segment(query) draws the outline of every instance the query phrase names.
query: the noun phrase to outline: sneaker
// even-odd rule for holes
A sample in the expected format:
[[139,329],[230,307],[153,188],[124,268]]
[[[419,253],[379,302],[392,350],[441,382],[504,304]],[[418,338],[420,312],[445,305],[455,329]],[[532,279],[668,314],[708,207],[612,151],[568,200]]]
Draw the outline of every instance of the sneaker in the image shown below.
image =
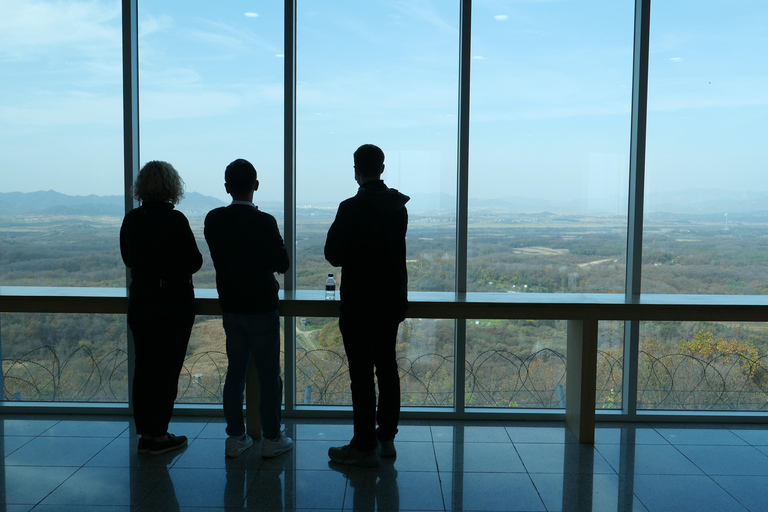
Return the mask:
[[169,433],[169,439],[165,441],[157,441],[147,440],[143,447],[140,444],[139,449],[145,448],[147,453],[150,455],[158,455],[182,448],[188,445],[188,440],[186,436],[176,436]]
[[329,457],[332,461],[337,463],[365,467],[374,467],[379,465],[379,460],[375,449],[363,452],[350,445],[346,445],[341,447],[331,447],[328,452]]
[[225,442],[225,456],[230,457],[236,457],[238,456],[253,445],[253,439],[246,434],[239,436],[229,436]]
[[277,439],[273,440],[264,437],[262,439],[261,456],[268,458],[275,457],[286,452],[291,450],[293,447],[293,440],[281,432]]
[[396,457],[397,453],[394,442],[394,440],[377,440],[377,451],[379,456],[387,458]]

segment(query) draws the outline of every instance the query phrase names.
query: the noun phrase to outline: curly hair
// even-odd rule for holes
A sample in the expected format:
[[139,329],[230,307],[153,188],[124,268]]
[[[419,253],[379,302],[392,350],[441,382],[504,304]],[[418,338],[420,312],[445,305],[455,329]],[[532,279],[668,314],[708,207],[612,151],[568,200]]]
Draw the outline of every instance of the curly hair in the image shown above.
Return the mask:
[[160,201],[169,202],[173,204],[178,204],[184,196],[184,182],[178,173],[170,163],[162,161],[150,161],[144,165],[136,178],[133,188],[133,194],[136,199],[142,202],[151,201]]

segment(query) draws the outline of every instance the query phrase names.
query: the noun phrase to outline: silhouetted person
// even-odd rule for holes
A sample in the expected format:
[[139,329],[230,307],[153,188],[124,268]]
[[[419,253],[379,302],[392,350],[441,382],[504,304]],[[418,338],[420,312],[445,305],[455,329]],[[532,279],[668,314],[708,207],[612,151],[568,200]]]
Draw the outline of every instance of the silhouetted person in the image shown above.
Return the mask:
[[[384,168],[384,153],[377,146],[366,144],[357,149],[354,155],[355,179],[360,186],[356,195],[342,202],[327,236],[324,256],[333,266],[342,267],[340,288],[341,306],[339,324],[348,361],[352,395],[354,422],[354,436],[348,445],[329,448],[329,457],[334,462],[364,466],[378,465],[377,451],[383,457],[395,457],[394,438],[398,431],[400,404],[400,386],[396,352],[397,329],[407,312],[406,236],[408,217],[405,205],[410,198],[389,187],[380,179]],[[378,406],[374,379],[374,370],[378,381]]]
[[252,445],[253,441],[246,433],[243,415],[243,396],[249,362],[253,353],[260,384],[260,415],[263,432],[261,456],[274,457],[291,449],[294,441],[281,432],[282,380],[280,376],[280,326],[278,308],[278,283],[274,276],[274,272],[285,273],[289,267],[288,254],[274,217],[260,210],[252,203],[254,193],[258,188],[257,172],[251,163],[243,159],[238,159],[228,165],[225,171],[225,188],[233,199],[231,205],[213,210],[206,215],[204,232],[216,271],[216,281],[226,337],[228,367],[223,394],[223,405],[228,437],[225,443],[225,455],[231,457],[238,456]]
[[179,376],[183,365],[195,316],[195,305],[192,275],[201,268],[203,260],[186,217],[173,207],[183,198],[184,183],[175,169],[167,162],[151,161],[142,168],[135,181],[133,194],[143,204],[126,214],[120,232],[121,253],[125,265],[131,269],[131,278],[127,319],[133,335],[135,350],[135,367],[133,385],[133,407],[136,430],[139,435],[138,452],[156,455],[186,446],[188,438],[167,433],[177,393]]

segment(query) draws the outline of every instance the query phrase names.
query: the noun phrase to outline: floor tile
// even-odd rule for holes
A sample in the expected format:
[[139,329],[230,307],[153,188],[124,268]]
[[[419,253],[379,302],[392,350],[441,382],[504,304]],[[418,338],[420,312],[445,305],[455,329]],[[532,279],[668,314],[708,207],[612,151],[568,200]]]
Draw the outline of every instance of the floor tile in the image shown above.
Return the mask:
[[225,457],[225,441],[221,439],[198,438],[190,442],[187,448],[180,453],[177,461],[173,464],[173,468],[207,468],[224,469],[228,468],[249,469],[258,469],[261,465],[263,460],[261,456],[261,441],[255,441],[253,446],[237,457]]
[[[324,471],[306,470],[285,470],[284,485],[286,501],[290,500],[290,504],[286,503],[286,508],[325,509],[341,510],[347,486],[347,480],[345,475],[329,469]],[[248,495],[249,502],[258,499],[258,492],[254,489],[250,489]]]
[[433,443],[429,442],[406,442],[396,442],[397,456],[393,462],[396,467],[400,471],[437,471],[437,463]]
[[295,440],[328,441],[334,443],[331,445],[348,444],[353,435],[353,427],[351,423],[349,424],[295,424]]
[[595,433],[595,444],[618,444],[624,441],[631,440],[631,434],[634,434],[634,444],[659,444],[666,445],[671,443],[662,436],[653,428],[636,428],[632,427],[612,428],[601,428],[597,427]]
[[[78,505],[76,508],[77,512],[130,512],[134,510],[134,507],[130,506],[106,505],[86,506],[88,505]],[[50,505],[42,504],[36,506],[32,511],[39,512],[72,512],[74,507],[67,504],[57,505]]]
[[432,435],[432,440],[435,442],[454,442],[456,427],[444,425],[433,425],[430,427]]
[[577,443],[578,441],[574,435],[564,425],[540,427],[519,426],[517,421],[515,425],[507,425],[506,428],[508,434],[513,443]]
[[[650,474],[663,475],[701,475],[702,471],[673,446],[669,445],[636,445],[630,455],[634,457],[634,462],[629,469],[636,475],[646,475]],[[622,476],[622,462],[621,458],[622,446],[615,444],[604,444],[595,447],[617,473]]]
[[56,424],[61,420],[47,419],[0,419],[0,433],[5,436],[38,436]]
[[248,510],[257,510],[266,512],[274,510],[284,510],[288,507],[293,506],[293,498],[285,495],[285,470],[267,470],[263,469],[255,473],[251,481],[246,483],[244,479],[235,481],[233,475],[228,481],[228,485],[233,493],[237,492],[241,493],[244,499],[244,507]]
[[6,504],[37,504],[73,474],[78,469],[73,467],[6,466],[4,470],[5,474],[5,498]]
[[120,435],[129,428],[129,421],[100,421],[63,420],[39,435],[46,437],[50,436],[65,437],[108,437],[113,438]]
[[221,418],[191,418],[173,422],[173,431],[191,438],[187,448],[159,456],[137,455],[138,439],[130,417],[87,417],[81,421],[72,416],[28,421],[14,417],[0,420],[14,435],[2,435],[4,477],[0,479],[6,499],[3,509],[13,512],[75,510],[89,512],[143,512],[277,510],[461,510],[465,512],[488,510],[554,511],[597,511],[630,510],[640,512],[703,510],[752,510],[768,512],[768,486],[762,485],[768,475],[768,428],[742,426],[687,428],[666,425],[604,424],[597,429],[595,445],[580,444],[560,422],[403,422],[396,441],[398,457],[382,460],[378,469],[350,468],[329,463],[327,448],[348,443],[353,429],[350,420],[287,420],[286,431],[297,441],[293,451],[272,459],[260,458],[260,441],[239,458],[224,458],[224,424]]
[[561,444],[519,444],[516,448],[526,470],[530,473],[578,473],[582,472],[599,473],[616,473],[599,452],[592,445],[572,444],[567,445]]
[[650,512],[664,512],[668,511],[683,512],[699,512],[706,511],[729,512],[743,512],[748,510],[706,475],[636,475],[634,483],[634,492],[639,499]]
[[167,468],[172,467],[175,463],[185,452],[186,448],[155,456],[137,453],[137,438],[126,437],[122,435],[116,438],[86,463],[85,467],[142,467]]
[[456,471],[488,473],[493,472],[525,472],[525,469],[517,452],[512,444],[492,443],[468,443],[461,445],[455,445],[448,443],[435,443],[435,449],[439,471]]
[[501,425],[496,426],[467,426],[462,429],[457,429],[457,434],[459,435],[463,432],[464,439],[462,440],[466,443],[510,443],[511,440],[505,427]]
[[768,446],[768,429],[758,428],[753,428],[751,429],[729,429],[733,434],[742,439],[747,443],[753,445]]
[[625,505],[627,498],[632,504],[635,498],[632,493],[619,499],[620,492],[618,475],[614,474],[549,474],[531,473],[531,478],[546,507],[549,512],[570,511],[617,511],[626,509]]
[[[212,423],[207,420],[203,421],[193,421],[186,419],[173,419],[170,424],[168,430],[175,435],[182,435],[187,436],[190,440],[198,437],[206,427],[212,424],[217,427],[221,425],[222,430],[226,424],[216,422]],[[213,427],[212,430],[216,430]]]
[[528,474],[510,473],[441,473],[444,499],[448,510],[477,511],[518,511],[533,512],[546,510],[544,504]]
[[2,443],[3,453],[3,457],[7,456],[26,444],[31,441],[35,437],[19,436],[7,436],[0,439],[0,443]]
[[222,422],[211,422],[207,424],[201,429],[197,435],[198,438],[225,439],[227,438],[226,429],[226,423]]
[[719,484],[722,488],[737,500],[751,512],[768,512],[768,489],[765,476],[744,476],[721,475],[712,477],[715,482]]
[[751,446],[714,446],[692,445],[690,446],[679,446],[678,449],[704,472],[710,475],[768,475],[768,455]]
[[[328,450],[335,442],[323,441],[300,441],[295,441],[294,448],[290,451],[273,458],[266,458],[262,459],[262,469],[288,469],[311,470],[328,470]],[[257,448],[260,455],[260,444]]]
[[439,476],[436,472],[398,472],[393,466],[384,466],[377,469],[352,468],[348,473],[349,486],[344,502],[344,510],[357,512],[378,510],[383,511],[397,511],[416,510],[421,511],[444,510],[444,505]]
[[169,479],[167,470],[159,468],[140,469],[93,467],[89,468],[81,468],[43,500],[42,505],[99,506],[138,506],[158,484],[159,479]]
[[108,438],[84,438],[74,437],[65,439],[53,437],[37,437],[5,458],[5,465],[55,466],[82,466],[113,440]]
[[662,429],[658,428],[655,430],[673,445],[745,445],[746,442],[726,428],[686,428]]
[[398,429],[399,430],[396,436],[396,442],[406,441],[407,442],[413,441],[428,442],[432,442],[432,435],[431,428],[426,425],[403,425],[401,424]]
[[152,503],[163,504],[170,508],[177,506],[200,506],[209,507],[242,506],[244,499],[242,493],[232,491],[231,481],[239,482],[248,477],[247,470],[239,469],[217,469],[207,468],[203,469],[171,468],[169,473],[172,486],[156,487],[146,499]]

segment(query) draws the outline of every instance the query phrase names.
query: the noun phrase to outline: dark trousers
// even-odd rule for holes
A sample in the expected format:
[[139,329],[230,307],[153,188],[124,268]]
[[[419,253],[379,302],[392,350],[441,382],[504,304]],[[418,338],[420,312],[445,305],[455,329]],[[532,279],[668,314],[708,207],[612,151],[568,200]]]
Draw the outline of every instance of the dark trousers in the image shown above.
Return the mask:
[[[342,315],[339,322],[349,366],[354,420],[354,436],[350,445],[362,451],[375,449],[377,434],[380,440],[393,440],[398,430],[400,407],[400,384],[396,354],[396,341],[399,322],[382,320],[375,318],[364,318]],[[378,405],[374,378],[374,371],[378,384]]]
[[194,296],[159,296],[141,300],[132,298],[129,302],[128,323],[132,331],[135,349],[135,368],[133,386],[133,407],[136,430],[138,435],[161,436],[167,432],[177,394],[179,377],[185,357],[195,315]]

